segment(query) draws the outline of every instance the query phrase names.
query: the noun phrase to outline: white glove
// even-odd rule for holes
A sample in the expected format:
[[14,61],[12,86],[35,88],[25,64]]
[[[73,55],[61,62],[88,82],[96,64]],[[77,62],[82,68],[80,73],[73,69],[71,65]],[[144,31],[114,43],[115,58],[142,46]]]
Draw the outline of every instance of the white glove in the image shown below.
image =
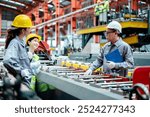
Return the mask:
[[115,63],[111,61],[107,61],[107,66],[111,69],[115,68]]
[[34,74],[35,75],[37,75],[40,71],[41,65],[39,61],[35,61],[37,62],[31,62],[30,64],[32,71]]
[[30,65],[31,69],[38,68],[40,67],[40,62],[38,61],[34,62],[31,62]]
[[90,69],[89,69],[83,74],[86,75],[91,75],[93,71]]
[[21,71],[21,76],[24,77],[29,77],[31,74],[28,69],[25,69]]

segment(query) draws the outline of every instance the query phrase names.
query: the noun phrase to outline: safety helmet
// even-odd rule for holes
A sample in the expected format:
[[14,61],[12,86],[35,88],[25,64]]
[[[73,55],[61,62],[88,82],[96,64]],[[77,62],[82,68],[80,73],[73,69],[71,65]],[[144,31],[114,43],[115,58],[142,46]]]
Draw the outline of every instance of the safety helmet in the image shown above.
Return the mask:
[[39,43],[41,40],[41,36],[34,33],[32,33],[28,35],[26,39],[26,45],[28,41],[28,40],[32,38],[38,38]]
[[32,22],[29,16],[22,14],[18,15],[17,15],[13,21],[12,24],[12,26],[19,28],[28,28],[32,27]]
[[115,29],[116,30],[120,32],[118,33],[122,33],[122,27],[120,23],[116,21],[114,21],[110,22],[107,26],[107,28],[111,29]]

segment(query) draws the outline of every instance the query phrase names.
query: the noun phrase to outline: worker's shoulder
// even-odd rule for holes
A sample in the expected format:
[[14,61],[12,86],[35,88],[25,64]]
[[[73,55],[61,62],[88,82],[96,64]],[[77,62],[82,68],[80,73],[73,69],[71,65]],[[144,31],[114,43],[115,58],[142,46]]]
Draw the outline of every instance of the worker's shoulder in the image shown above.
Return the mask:
[[20,45],[19,39],[18,41],[15,37],[14,39],[11,40],[9,46],[10,47],[14,46],[12,47],[18,47],[18,45]]
[[124,41],[122,39],[121,42],[122,44],[121,45],[125,46],[130,47],[130,45]]
[[20,42],[15,38],[13,39],[12,39],[10,43],[13,44],[18,44]]
[[103,48],[107,47],[112,44],[110,42],[106,42],[108,43],[104,44]]

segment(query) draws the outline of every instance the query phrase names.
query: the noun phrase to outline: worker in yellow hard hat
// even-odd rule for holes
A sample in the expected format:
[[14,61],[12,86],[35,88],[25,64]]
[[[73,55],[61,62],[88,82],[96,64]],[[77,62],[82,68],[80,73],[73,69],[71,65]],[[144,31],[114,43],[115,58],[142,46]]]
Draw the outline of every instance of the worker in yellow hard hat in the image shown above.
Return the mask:
[[28,35],[26,39],[26,45],[27,45],[29,49],[28,54],[29,57],[31,62],[30,64],[32,71],[34,75],[32,76],[30,86],[32,89],[32,90],[36,92],[39,97],[41,97],[41,99],[51,99],[52,95],[50,95],[52,91],[49,89],[53,89],[55,88],[51,85],[49,85],[42,81],[37,77],[38,72],[39,73],[41,66],[39,59],[39,57],[36,53],[35,55],[35,50],[38,48],[39,44],[39,43],[41,40],[41,36],[38,35],[34,33],[32,33]]
[[5,66],[11,74],[15,77],[19,74],[22,77],[23,81],[22,81],[24,85],[31,89],[30,84],[33,73],[30,66],[30,60],[27,53],[26,48],[25,40],[24,40],[29,33],[30,33],[30,29],[32,26],[32,22],[29,16],[22,14],[16,16],[11,25],[11,27],[8,31],[8,34],[6,38],[5,49],[6,49],[5,52],[3,60],[3,62]]

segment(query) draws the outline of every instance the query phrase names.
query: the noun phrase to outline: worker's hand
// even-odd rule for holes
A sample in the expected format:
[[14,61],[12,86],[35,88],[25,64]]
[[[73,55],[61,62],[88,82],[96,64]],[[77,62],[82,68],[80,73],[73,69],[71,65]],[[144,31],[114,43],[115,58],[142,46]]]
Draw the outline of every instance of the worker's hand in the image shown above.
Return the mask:
[[41,66],[38,67],[38,68],[34,70],[34,74],[37,75],[41,70]]
[[40,62],[38,61],[34,62],[31,62],[30,65],[31,69],[35,69],[36,67],[36,69],[40,67]]
[[86,75],[91,75],[93,71],[90,69],[89,69],[83,74]]
[[115,63],[111,61],[107,61],[107,66],[111,69],[115,68]]
[[29,77],[31,74],[28,69],[25,69],[21,71],[21,75],[24,79],[24,77]]
[[30,64],[32,71],[34,74],[35,75],[37,75],[40,71],[41,65],[39,61],[35,61],[37,62],[31,62]]

